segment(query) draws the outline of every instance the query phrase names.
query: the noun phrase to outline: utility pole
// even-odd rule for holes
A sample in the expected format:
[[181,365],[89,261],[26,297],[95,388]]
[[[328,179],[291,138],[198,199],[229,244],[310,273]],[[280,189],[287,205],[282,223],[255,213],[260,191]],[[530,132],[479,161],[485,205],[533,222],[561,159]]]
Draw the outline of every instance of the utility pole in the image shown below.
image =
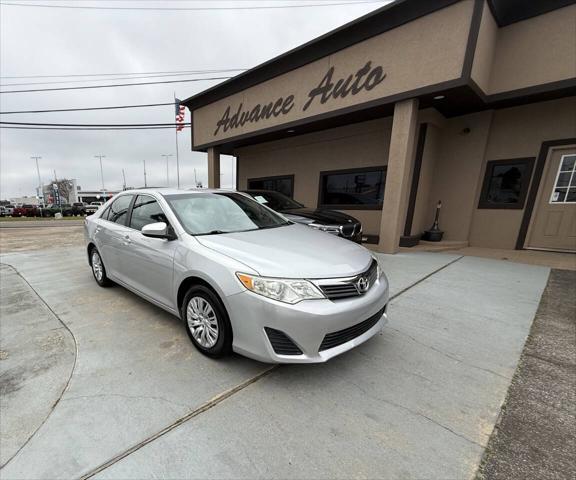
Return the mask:
[[146,169],[146,165],[145,160],[143,160],[143,164],[144,170],[143,169],[144,175],[144,186],[146,189],[147,185],[147,180]]
[[31,156],[30,158],[35,160],[38,178],[38,186],[39,184],[38,191],[38,196],[42,198],[42,203],[44,203],[44,201],[42,185],[39,168],[38,160],[42,158],[41,156]]
[[99,158],[100,165],[100,169],[102,186],[102,195],[104,199],[105,202],[106,200],[106,192],[104,184],[103,173],[102,158],[106,158],[106,156],[102,154],[98,154],[93,157],[98,158]]
[[123,181],[123,190],[126,190],[126,184],[125,171],[126,170],[122,169]]
[[169,157],[173,156],[173,154],[161,154],[161,157],[164,157],[166,161],[166,176],[167,188],[169,185],[169,160],[168,162]]

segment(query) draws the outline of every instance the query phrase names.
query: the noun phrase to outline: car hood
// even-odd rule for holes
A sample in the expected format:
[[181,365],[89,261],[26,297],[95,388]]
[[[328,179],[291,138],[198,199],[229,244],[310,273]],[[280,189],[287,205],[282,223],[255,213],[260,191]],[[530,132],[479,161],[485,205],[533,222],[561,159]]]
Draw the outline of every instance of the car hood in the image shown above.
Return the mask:
[[302,208],[300,209],[296,209],[282,210],[280,213],[289,218],[299,222],[298,218],[312,220],[316,223],[324,225],[332,225],[355,224],[360,222],[352,216],[337,211],[321,209]]
[[258,272],[261,276],[292,278],[325,278],[350,276],[361,272],[368,268],[372,259],[370,252],[364,247],[344,239],[300,225],[291,225],[282,227],[235,233],[195,236],[202,245],[241,262]]

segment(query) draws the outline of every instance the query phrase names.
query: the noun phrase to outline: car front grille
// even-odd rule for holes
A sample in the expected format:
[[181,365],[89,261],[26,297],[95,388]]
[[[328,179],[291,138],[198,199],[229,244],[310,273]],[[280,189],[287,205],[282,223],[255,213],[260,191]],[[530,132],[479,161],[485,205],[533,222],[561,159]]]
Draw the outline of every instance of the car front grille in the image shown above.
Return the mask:
[[[377,263],[374,259],[369,268],[364,272],[353,277],[337,281],[335,279],[334,283],[319,283],[318,286],[327,298],[331,300],[341,299],[363,295],[365,293],[372,287],[376,280],[377,276]],[[359,288],[359,282],[361,278],[365,278],[368,282],[366,290],[362,291]]]
[[320,346],[319,351],[327,350],[343,344],[356,338],[365,333],[377,324],[384,312],[386,307],[385,307],[366,320],[351,327],[327,334],[324,338]]
[[265,331],[272,346],[275,353],[279,355],[300,355],[303,353],[298,346],[294,344],[290,338],[282,331],[267,327],[265,327]]

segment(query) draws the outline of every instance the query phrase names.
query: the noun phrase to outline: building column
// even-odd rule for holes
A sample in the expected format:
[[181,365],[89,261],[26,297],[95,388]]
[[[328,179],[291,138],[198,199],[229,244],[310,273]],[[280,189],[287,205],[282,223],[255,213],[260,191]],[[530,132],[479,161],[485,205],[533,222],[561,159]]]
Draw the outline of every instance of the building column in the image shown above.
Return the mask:
[[207,152],[208,154],[208,188],[220,188],[220,153],[217,147],[210,147]]
[[399,249],[399,243],[405,220],[409,189],[409,179],[414,158],[415,146],[417,139],[418,107],[418,99],[409,99],[395,104],[386,177],[385,191],[383,203],[378,250],[384,253],[396,253]]

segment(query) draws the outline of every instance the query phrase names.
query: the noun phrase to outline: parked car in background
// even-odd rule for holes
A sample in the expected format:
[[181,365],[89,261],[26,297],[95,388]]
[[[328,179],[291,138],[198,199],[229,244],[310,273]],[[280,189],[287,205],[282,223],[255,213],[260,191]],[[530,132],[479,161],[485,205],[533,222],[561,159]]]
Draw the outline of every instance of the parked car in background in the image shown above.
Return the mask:
[[167,189],[141,189],[121,193],[105,208],[85,219],[88,261],[96,281],[101,287],[116,282],[182,319],[192,342],[199,351],[208,356],[221,357],[233,351],[261,361],[277,363],[321,363],[359,345],[378,333],[387,321],[388,283],[379,257],[362,246],[290,221],[245,194],[220,190],[187,191]]
[[104,203],[105,202],[91,202],[90,204],[85,207],[85,214],[87,215],[91,215],[95,213]]
[[83,202],[74,202],[76,203],[72,203],[72,215],[79,216],[77,215],[84,216],[86,213],[86,209],[87,203]]
[[32,217],[41,216],[41,210],[38,206],[29,204],[23,204],[22,206],[14,208],[12,215],[14,217]]
[[4,206],[0,206],[0,216],[12,216],[14,210],[14,206],[12,205],[2,205]]
[[276,191],[262,190],[244,190],[243,192],[249,195],[262,204],[280,213],[295,223],[300,223],[321,231],[336,235],[353,241],[357,243],[362,243],[362,225],[360,221],[349,215],[333,210],[308,208],[292,199]]

